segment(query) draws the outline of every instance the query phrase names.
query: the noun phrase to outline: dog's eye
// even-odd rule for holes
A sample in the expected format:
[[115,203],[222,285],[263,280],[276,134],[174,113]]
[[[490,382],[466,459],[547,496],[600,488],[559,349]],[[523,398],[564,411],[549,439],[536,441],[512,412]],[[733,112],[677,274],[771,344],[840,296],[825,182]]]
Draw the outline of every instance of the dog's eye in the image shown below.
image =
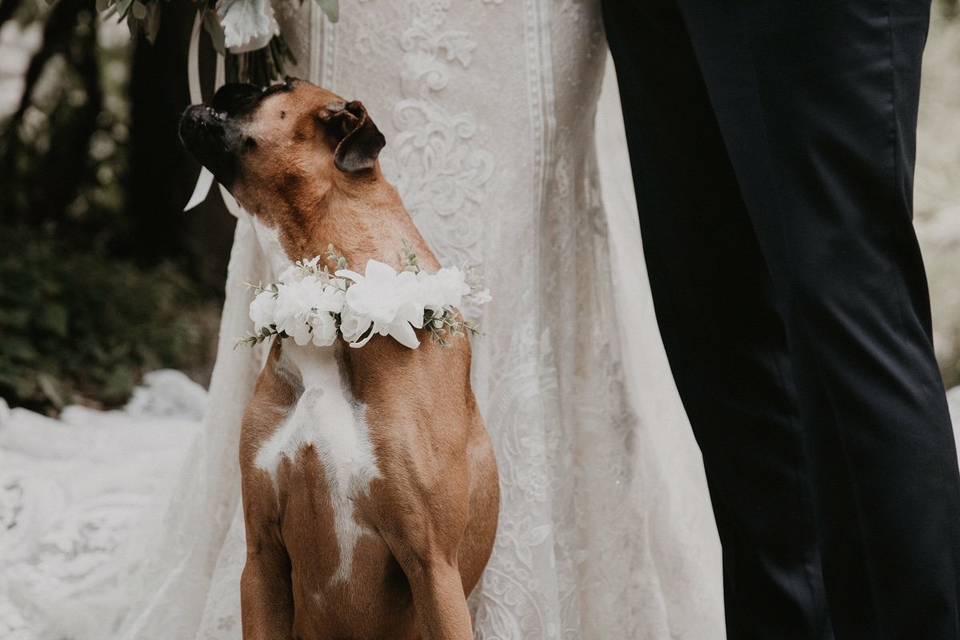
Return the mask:
[[257,146],[256,142],[252,137],[247,137],[244,141],[244,149],[248,151],[254,150]]

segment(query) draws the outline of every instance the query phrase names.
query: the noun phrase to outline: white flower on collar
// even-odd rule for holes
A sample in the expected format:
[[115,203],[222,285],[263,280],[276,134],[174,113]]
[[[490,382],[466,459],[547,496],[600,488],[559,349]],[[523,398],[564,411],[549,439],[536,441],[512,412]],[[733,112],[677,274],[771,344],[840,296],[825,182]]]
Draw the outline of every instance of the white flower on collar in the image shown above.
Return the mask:
[[345,269],[336,271],[335,276],[352,281],[346,292],[345,305],[341,314],[341,332],[352,347],[362,347],[375,335],[389,335],[408,348],[415,349],[420,343],[413,328],[423,328],[424,307],[421,283],[416,274],[408,271],[398,272],[387,264],[374,260],[369,260],[364,275]]
[[435,312],[440,312],[446,307],[460,307],[464,296],[470,293],[471,289],[466,282],[463,272],[457,267],[441,268],[438,272],[431,274],[421,271],[417,273],[417,279],[425,308]]
[[274,323],[278,331],[284,332],[302,346],[312,342],[317,346],[328,346],[333,344],[337,336],[336,317],[343,307],[344,293],[334,285],[321,278],[311,275],[279,285],[274,312]]
[[270,291],[265,290],[257,294],[251,302],[249,309],[249,315],[254,324],[255,333],[259,334],[266,329],[268,331],[275,322],[274,318],[277,304],[277,295]]
[[478,332],[475,326],[458,311],[462,302],[477,306],[490,300],[489,292],[467,283],[466,275],[458,268],[443,268],[435,273],[426,273],[420,270],[416,256],[408,248],[401,258],[403,269],[399,272],[387,264],[374,260],[368,261],[364,275],[347,269],[347,261],[330,247],[326,258],[339,267],[332,276],[319,256],[307,261],[300,261],[283,271],[277,283],[268,286],[258,285],[249,309],[255,332],[241,339],[239,343],[253,345],[276,336],[291,338],[299,345],[331,346],[340,334],[351,347],[362,347],[375,335],[390,336],[408,348],[414,349],[421,345],[415,329],[427,329],[434,341],[445,347],[450,338]]

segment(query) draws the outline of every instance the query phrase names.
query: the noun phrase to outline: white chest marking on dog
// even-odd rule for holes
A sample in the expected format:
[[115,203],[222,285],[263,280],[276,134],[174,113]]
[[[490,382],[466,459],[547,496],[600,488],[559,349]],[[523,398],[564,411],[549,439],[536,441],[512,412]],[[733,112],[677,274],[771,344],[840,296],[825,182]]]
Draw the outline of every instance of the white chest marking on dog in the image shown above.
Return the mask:
[[380,475],[364,415],[366,409],[349,398],[342,382],[340,370],[332,349],[297,346],[289,339],[284,344],[282,365],[294,368],[300,372],[304,390],[295,407],[273,435],[261,445],[255,460],[256,466],[268,472],[276,485],[278,467],[284,458],[295,461],[298,450],[313,445],[323,467],[330,495],[340,556],[340,564],[333,581],[345,581],[351,576],[353,555],[358,538],[367,531],[354,521],[354,498],[367,492],[371,481]]

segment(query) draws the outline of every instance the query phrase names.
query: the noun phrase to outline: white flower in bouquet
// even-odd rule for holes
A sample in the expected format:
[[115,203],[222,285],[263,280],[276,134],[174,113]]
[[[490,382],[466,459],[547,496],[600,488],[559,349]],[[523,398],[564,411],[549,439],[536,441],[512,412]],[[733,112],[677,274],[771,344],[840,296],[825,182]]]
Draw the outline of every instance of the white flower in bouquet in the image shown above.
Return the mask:
[[387,264],[374,260],[369,260],[364,275],[348,270],[338,270],[334,275],[353,282],[346,290],[345,304],[341,316],[341,332],[346,340],[354,347],[362,347],[374,335],[389,335],[408,348],[417,348],[419,344],[414,328],[423,328],[424,306],[421,300],[420,282],[416,274],[408,271],[398,272]]
[[270,40],[280,32],[270,0],[218,0],[216,8],[224,34],[224,44],[233,53],[241,53],[262,48],[268,44]]

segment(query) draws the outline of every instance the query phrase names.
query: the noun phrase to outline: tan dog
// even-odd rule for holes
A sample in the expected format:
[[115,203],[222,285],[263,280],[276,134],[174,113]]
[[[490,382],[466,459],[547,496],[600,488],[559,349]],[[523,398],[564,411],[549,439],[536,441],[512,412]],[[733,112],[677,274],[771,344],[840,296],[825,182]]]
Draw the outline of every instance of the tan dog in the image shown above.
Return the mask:
[[[412,351],[388,337],[375,337],[363,348],[298,346],[291,340],[275,340],[243,420],[240,450],[248,554],[241,585],[244,640],[382,639],[468,640],[472,635],[466,597],[478,581],[492,549],[498,517],[499,491],[494,455],[469,382],[471,354],[468,340],[459,337],[443,348],[422,334],[420,348]],[[179,129],[183,142],[252,215],[258,239],[275,275],[295,260],[321,255],[332,243],[356,270],[372,258],[398,266],[403,240],[409,241],[427,272],[440,268],[391,185],[384,179],[376,158],[385,141],[359,102],[347,103],[329,91],[295,79],[264,91],[249,85],[227,85],[218,91],[211,106],[194,105],[185,112]]]

